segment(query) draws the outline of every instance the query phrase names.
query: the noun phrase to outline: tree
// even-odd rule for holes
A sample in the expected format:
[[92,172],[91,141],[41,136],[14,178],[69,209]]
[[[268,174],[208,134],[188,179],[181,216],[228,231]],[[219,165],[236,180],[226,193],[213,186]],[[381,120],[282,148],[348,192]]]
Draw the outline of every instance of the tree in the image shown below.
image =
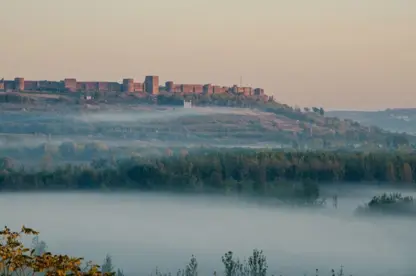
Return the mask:
[[239,270],[241,270],[242,265],[240,263],[238,259],[234,259],[232,251],[226,252],[222,258],[222,262],[224,265],[225,269],[224,274],[225,272],[225,276],[236,276]]
[[388,137],[387,136],[386,142],[389,146],[397,149],[398,147],[403,146],[407,146],[409,145],[409,141],[405,135],[393,135]]
[[225,276],[265,276],[268,268],[267,261],[265,256],[261,250],[254,249],[252,254],[247,261],[240,262],[239,259],[234,258],[233,252],[229,251],[222,257],[222,261],[225,267]]
[[43,170],[48,170],[50,167],[53,161],[53,157],[48,153],[45,153],[42,158],[40,164],[41,162],[41,166]]
[[403,175],[402,177],[405,182],[409,183],[413,182],[413,175],[411,165],[410,167],[409,163],[404,163],[403,166]]
[[114,267],[112,263],[112,257],[108,254],[107,254],[104,260],[104,262],[102,266],[101,267],[102,272],[105,273],[115,273],[114,271]]
[[118,269],[117,270],[116,276],[125,276],[124,272],[122,271],[124,270]]
[[396,171],[394,166],[393,163],[389,162],[387,165],[386,174],[386,179],[391,182],[395,182],[396,180]]
[[185,270],[185,276],[197,276],[198,274],[198,264],[196,259],[195,256],[192,255],[192,257],[190,261]]
[[19,232],[13,232],[6,226],[0,233],[0,268],[2,272],[2,276],[17,276],[35,275],[39,273],[43,273],[47,276],[63,276],[67,275],[82,276],[87,275],[91,276],[112,275],[107,273],[103,273],[99,270],[99,266],[93,264],[88,262],[84,269],[81,265],[84,258],[76,258],[65,255],[55,255],[49,252],[45,252],[40,255],[35,255],[35,249],[26,248],[23,244],[21,240],[25,236],[36,236],[40,233],[32,229],[23,226]]
[[93,159],[91,162],[91,167],[97,170],[100,169],[106,168],[108,165],[108,160],[103,158],[99,158],[97,159]]
[[59,152],[60,152],[62,156],[66,157],[68,156],[72,156],[76,153],[77,147],[77,145],[73,142],[63,142],[59,147]]
[[262,251],[260,250],[254,249],[253,252],[252,256],[249,257],[248,263],[250,271],[250,275],[253,276],[266,276],[267,271],[268,267],[266,258]]
[[47,246],[45,242],[43,241],[39,241],[39,236],[36,235],[32,240],[32,250],[34,250],[34,254],[37,256],[41,256],[43,254],[47,252]]
[[9,169],[13,169],[14,165],[13,159],[12,159],[8,157],[5,157],[0,159],[0,169],[9,170]]

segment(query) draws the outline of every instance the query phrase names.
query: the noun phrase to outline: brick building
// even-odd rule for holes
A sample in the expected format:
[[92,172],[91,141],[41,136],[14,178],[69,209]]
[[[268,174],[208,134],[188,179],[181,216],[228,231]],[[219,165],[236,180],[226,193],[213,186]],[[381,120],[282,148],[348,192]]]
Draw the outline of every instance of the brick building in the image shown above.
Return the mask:
[[156,95],[160,93],[202,94],[224,94],[226,93],[238,95],[253,96],[261,97],[265,96],[263,88],[241,87],[234,85],[230,87],[210,84],[177,84],[172,81],[167,81],[164,86],[159,86],[159,76],[150,75],[145,77],[144,82],[137,82],[132,78],[124,78],[121,83],[116,82],[98,81],[79,81],[75,78],[66,78],[61,81],[37,80],[26,80],[21,77],[17,77],[13,80],[0,79],[0,91],[23,91],[27,92],[36,91],[47,91],[68,93],[73,92],[103,92],[146,93]]

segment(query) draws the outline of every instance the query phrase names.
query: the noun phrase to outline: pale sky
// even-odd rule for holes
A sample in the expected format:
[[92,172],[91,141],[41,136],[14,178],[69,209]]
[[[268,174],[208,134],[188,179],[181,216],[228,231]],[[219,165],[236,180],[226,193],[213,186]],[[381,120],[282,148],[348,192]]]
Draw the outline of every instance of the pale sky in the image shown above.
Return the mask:
[[377,109],[391,107],[416,107],[416,0],[145,0],[1,0],[0,37],[0,78],[12,79],[16,76],[34,80],[60,80],[70,76],[84,81],[109,80],[120,81],[124,77],[132,77],[141,82],[147,74],[160,75],[161,81],[172,80],[178,83],[211,83],[223,85],[239,84],[241,74],[244,84],[264,88],[267,94],[272,95],[280,102],[301,106],[320,106],[331,108]]

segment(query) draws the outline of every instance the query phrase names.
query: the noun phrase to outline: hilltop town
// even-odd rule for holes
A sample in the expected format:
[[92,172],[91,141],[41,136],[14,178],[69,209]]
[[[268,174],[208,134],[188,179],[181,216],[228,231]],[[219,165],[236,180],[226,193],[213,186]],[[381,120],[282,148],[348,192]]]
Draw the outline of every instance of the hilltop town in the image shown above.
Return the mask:
[[[141,122],[136,130],[127,124],[128,133],[133,132],[131,139],[164,140],[168,136],[171,143],[174,136],[179,141],[191,140],[195,142],[211,144],[213,141],[232,144],[268,142],[315,148],[352,148],[361,147],[378,149],[390,139],[391,134],[377,127],[364,126],[351,120],[325,116],[325,109],[316,107],[302,109],[292,107],[278,102],[271,96],[266,95],[263,89],[233,85],[228,87],[210,84],[177,84],[172,81],[167,81],[164,86],[159,84],[159,76],[146,76],[143,82],[137,82],[131,78],[125,78],[121,82],[97,81],[91,82],[79,81],[73,78],[66,78],[60,81],[35,81],[17,77],[13,80],[0,80],[0,103],[3,122],[0,128],[0,133],[16,135],[41,132],[46,135],[61,135],[67,139],[71,134],[92,137],[98,133],[107,137],[118,137],[118,131],[110,132],[91,130],[89,124],[83,125],[78,121],[77,128],[82,126],[82,130],[76,129],[70,130],[67,122],[54,123],[60,116],[72,114],[102,112],[106,114],[129,112],[143,118],[155,116],[170,117],[172,121],[161,121],[157,120],[145,123]],[[199,107],[227,107],[221,110],[195,109],[189,113],[183,113],[180,117],[173,120],[177,107]],[[18,130],[29,117],[30,119],[30,131]],[[99,127],[100,129],[109,127],[111,123],[107,122]],[[416,141],[414,137],[407,136],[406,141]],[[116,127],[121,127],[124,123],[118,122]],[[53,119],[44,121],[45,116]],[[237,108],[241,111],[236,111],[229,108]],[[60,131],[56,130],[66,126]]]
[[114,93],[139,93],[151,95],[156,95],[169,93],[188,94],[204,94],[208,95],[217,94],[230,94],[237,95],[252,96],[268,100],[268,96],[264,94],[264,90],[261,88],[243,87],[235,85],[229,87],[210,84],[177,84],[172,81],[167,81],[164,86],[159,84],[159,76],[146,76],[143,82],[137,82],[132,78],[124,78],[121,83],[117,82],[101,81],[78,81],[74,78],[66,78],[60,81],[38,80],[26,80],[21,77],[17,77],[13,80],[6,80],[2,79],[0,82],[0,91],[9,92],[36,92],[87,93],[97,92]]

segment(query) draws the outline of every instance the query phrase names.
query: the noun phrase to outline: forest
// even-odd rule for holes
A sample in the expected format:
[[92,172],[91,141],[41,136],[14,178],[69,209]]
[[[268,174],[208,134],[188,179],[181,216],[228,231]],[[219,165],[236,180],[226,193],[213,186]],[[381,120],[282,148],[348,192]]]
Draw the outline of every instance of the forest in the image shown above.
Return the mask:
[[107,159],[97,159],[86,165],[66,164],[40,170],[30,169],[14,165],[12,160],[5,158],[0,159],[0,190],[63,190],[132,189],[150,191],[192,191],[201,192],[210,191],[255,193],[265,195],[284,193],[287,187],[294,187],[293,183],[326,183],[330,185],[337,183],[343,184],[364,182],[369,183],[394,183],[394,185],[413,185],[416,166],[416,157],[413,153],[391,152],[363,153],[365,152],[294,151],[239,149],[208,149],[196,151],[167,152],[162,156],[138,156],[117,160],[113,158]]

